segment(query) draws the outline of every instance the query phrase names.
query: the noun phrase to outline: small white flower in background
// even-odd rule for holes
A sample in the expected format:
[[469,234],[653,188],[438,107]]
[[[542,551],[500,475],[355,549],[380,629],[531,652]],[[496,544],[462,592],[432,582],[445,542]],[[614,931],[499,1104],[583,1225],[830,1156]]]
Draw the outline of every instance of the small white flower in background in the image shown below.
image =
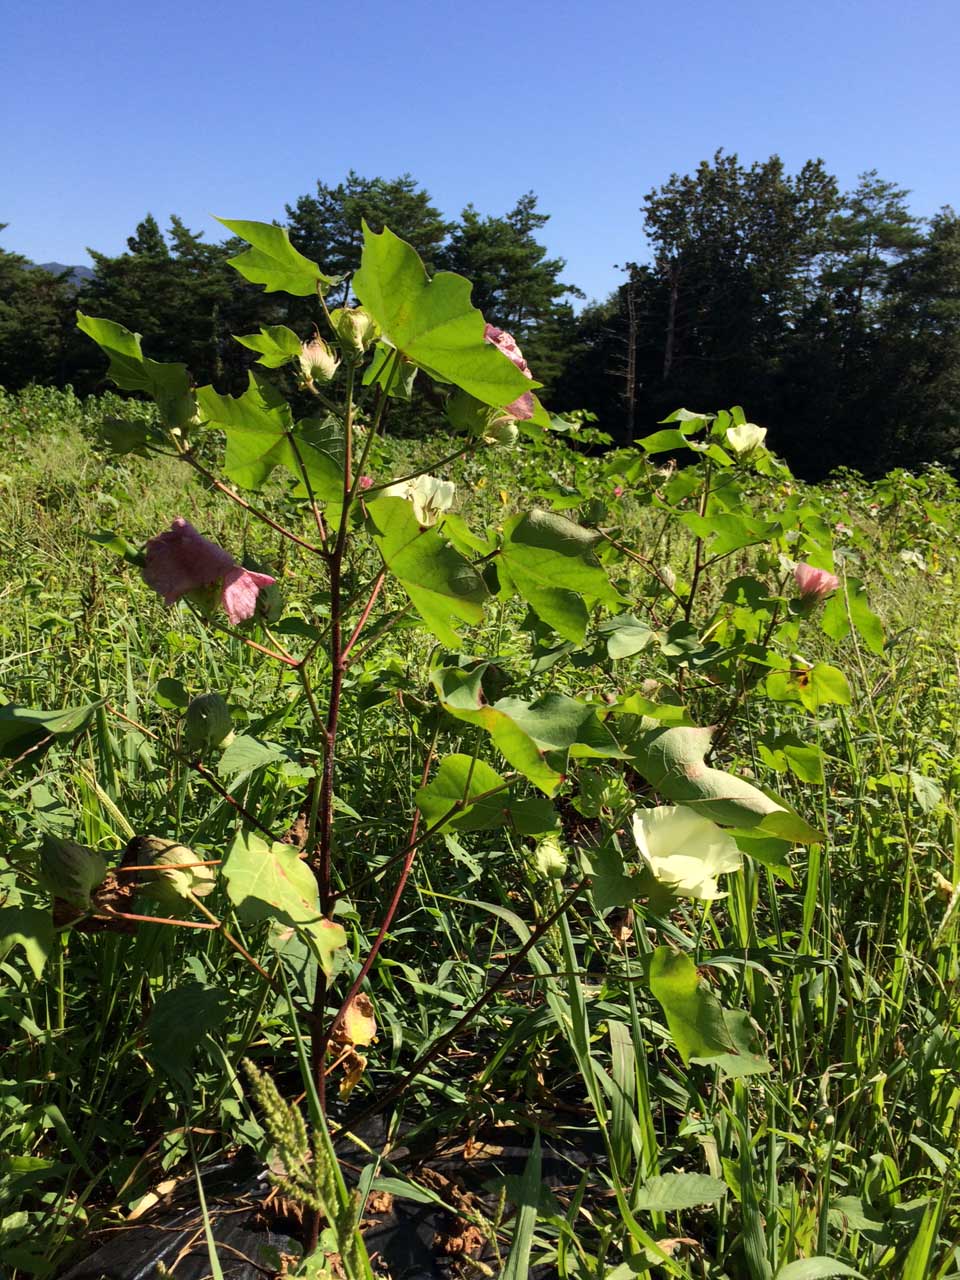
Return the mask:
[[391,485],[383,489],[382,496],[404,498],[412,503],[417,521],[423,528],[434,525],[453,504],[456,488],[455,483],[427,475],[422,475],[412,480]]
[[742,856],[733,837],[686,805],[658,807],[637,812],[633,818],[633,831],[635,842],[648,871],[658,883],[675,895],[710,901],[727,895],[719,890],[717,879],[720,875],[737,871],[742,866]]
[[764,446],[767,430],[752,423],[743,423],[737,426],[727,428],[725,433],[727,444],[737,457],[746,457],[757,449]]

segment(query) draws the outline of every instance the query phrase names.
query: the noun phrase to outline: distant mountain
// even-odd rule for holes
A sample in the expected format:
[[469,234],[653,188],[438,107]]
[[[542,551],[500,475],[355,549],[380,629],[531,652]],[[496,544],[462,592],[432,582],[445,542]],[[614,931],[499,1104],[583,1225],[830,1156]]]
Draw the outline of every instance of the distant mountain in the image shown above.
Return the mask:
[[69,279],[71,283],[79,287],[85,281],[93,278],[94,273],[91,268],[81,265],[66,265],[55,262],[37,264],[40,269],[56,274],[70,273]]

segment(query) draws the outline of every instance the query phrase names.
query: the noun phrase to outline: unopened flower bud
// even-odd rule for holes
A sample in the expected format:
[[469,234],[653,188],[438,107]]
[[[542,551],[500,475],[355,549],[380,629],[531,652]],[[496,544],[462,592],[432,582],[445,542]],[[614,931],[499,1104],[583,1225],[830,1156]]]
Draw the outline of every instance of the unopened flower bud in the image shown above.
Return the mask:
[[314,337],[310,342],[302,344],[300,358],[301,369],[308,385],[328,382],[335,376],[339,362],[331,348],[320,337]]
[[484,432],[483,439],[488,444],[511,446],[516,443],[518,436],[518,428],[514,419],[507,417],[499,417],[490,423]]
[[208,750],[227,746],[234,736],[232,719],[227,703],[218,692],[208,692],[193,699],[187,709],[184,722],[184,739],[191,749],[200,753]]
[[331,316],[344,352],[348,359],[361,356],[378,337],[378,326],[371,316],[361,307],[337,309]]
[[547,836],[538,843],[534,852],[534,861],[537,871],[546,878],[555,879],[562,878],[567,868],[568,858],[559,841],[555,836]]

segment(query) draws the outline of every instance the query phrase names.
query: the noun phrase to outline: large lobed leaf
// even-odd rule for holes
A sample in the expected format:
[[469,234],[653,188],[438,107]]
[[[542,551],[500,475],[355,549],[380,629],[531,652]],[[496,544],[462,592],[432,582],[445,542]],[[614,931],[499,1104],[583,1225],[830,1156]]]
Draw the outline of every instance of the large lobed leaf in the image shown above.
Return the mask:
[[299,482],[302,478],[298,456],[308,477],[314,497],[323,502],[340,502],[343,497],[343,469],[332,453],[318,447],[304,431],[304,423],[295,425],[290,407],[278,390],[263,376],[251,369],[248,389],[239,397],[218,394],[211,385],[198,389],[197,397],[201,412],[211,425],[223,431],[226,437],[225,474],[236,484],[249,489],[260,489],[276,466],[281,465]]
[[270,223],[217,218],[222,224],[253,247],[228,261],[247,281],[264,286],[265,292],[285,292],[294,296],[310,296],[337,283],[337,278],[325,275],[317,265],[293,247],[286,229]]
[[689,1065],[691,1058],[709,1059],[737,1052],[728,1029],[720,1003],[700,979],[695,965],[689,956],[666,947],[657,947],[650,960],[649,981],[651,992],[663,1008],[668,1028],[684,1064]]
[[222,870],[229,897],[247,919],[254,921],[269,920],[294,927],[307,934],[315,946],[322,967],[329,977],[332,972],[335,952],[346,945],[346,934],[341,926],[323,917],[320,909],[317,884],[313,872],[293,846],[277,843],[269,845],[257,835],[238,832]]
[[489,594],[482,580],[470,564],[433,528],[420,528],[412,504],[403,498],[381,497],[370,502],[367,507],[371,533],[386,566],[401,584],[430,630],[441,643],[452,649],[460,648],[460,638],[456,629],[457,620],[478,626],[483,616],[483,603]]
[[484,728],[501,754],[535,786],[550,797],[562,783],[568,757],[623,757],[620,746],[590,705],[562,694],[551,693],[531,703],[507,696],[490,705],[486,700],[482,686],[484,668],[480,666],[469,672],[440,667],[433,672],[433,681],[443,706],[454,717]]
[[191,419],[195,411],[188,370],[185,365],[178,363],[162,363],[144,357],[141,348],[141,336],[110,320],[88,316],[78,311],[77,320],[79,329],[93,339],[110,358],[109,375],[120,389],[144,392],[155,400],[164,423],[171,427],[181,426]]
[[443,758],[432,781],[416,792],[416,803],[430,827],[444,820],[440,830],[478,831],[512,825],[520,834],[532,836],[543,835],[556,829],[558,820],[555,810],[547,800],[536,798],[520,798],[489,765],[467,754],[454,754]]
[[[416,251],[387,228],[377,235],[364,223],[364,245],[360,269],[351,283],[357,297],[381,328],[383,339],[438,380],[453,383],[486,404],[500,409],[541,385],[528,379],[512,362],[484,338],[484,318],[470,301],[472,284],[462,276],[444,271],[430,279]],[[538,404],[536,419],[546,426],[550,421]]]
[[564,638],[578,644],[583,642],[587,626],[589,605],[598,602],[615,605],[621,599],[592,552],[599,535],[557,514],[536,509],[514,517],[506,523],[497,564],[502,586],[512,586],[542,620]]
[[713,728],[679,726],[670,728],[657,727],[643,729],[630,743],[633,762],[638,772],[663,796],[677,803],[687,805],[715,822],[798,843],[816,843],[823,839],[822,834],[808,824],[782,801],[773,798],[750,783],[724,771],[709,767],[704,761],[713,737]]

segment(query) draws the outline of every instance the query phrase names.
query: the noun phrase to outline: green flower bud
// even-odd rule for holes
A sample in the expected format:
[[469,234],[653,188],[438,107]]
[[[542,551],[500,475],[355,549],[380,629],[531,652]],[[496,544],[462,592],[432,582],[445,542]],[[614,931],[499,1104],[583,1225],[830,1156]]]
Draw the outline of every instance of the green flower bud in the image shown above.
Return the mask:
[[51,835],[43,835],[39,861],[39,878],[44,887],[56,898],[63,900],[82,910],[88,909],[91,904],[91,893],[104,881],[107,871],[107,862],[99,852],[71,841],[61,840]]
[[361,307],[337,309],[330,315],[345,355],[350,359],[361,356],[376,340],[379,334],[379,328],[371,316]]
[[534,865],[541,876],[552,879],[561,879],[567,868],[568,857],[556,836],[547,836],[539,842],[534,851]]
[[518,436],[518,430],[515,419],[508,417],[499,417],[487,425],[483,435],[483,440],[489,444],[511,446],[516,443]]
[[208,692],[193,699],[187,709],[184,721],[184,739],[191,749],[200,753],[213,748],[226,747],[234,737],[232,720],[227,703],[218,692]]
[[191,896],[204,897],[215,888],[215,868],[196,864],[203,861],[202,857],[186,846],[170,840],[152,836],[139,836],[130,841],[126,852],[136,866],[150,866],[155,863],[157,868],[139,872],[139,877],[150,896],[161,902],[175,906],[179,899],[185,899]]
[[304,378],[308,386],[312,387],[315,383],[325,383],[330,381],[336,373],[339,362],[332,349],[320,337],[316,337],[308,343],[303,343],[301,348],[300,363]]

